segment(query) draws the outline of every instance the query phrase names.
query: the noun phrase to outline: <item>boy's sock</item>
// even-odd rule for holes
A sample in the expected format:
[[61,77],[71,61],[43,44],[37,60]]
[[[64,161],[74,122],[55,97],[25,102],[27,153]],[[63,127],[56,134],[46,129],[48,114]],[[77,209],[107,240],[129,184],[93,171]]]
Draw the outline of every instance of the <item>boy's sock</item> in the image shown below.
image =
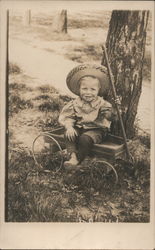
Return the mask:
[[68,165],[77,166],[79,162],[78,160],[75,152],[74,151],[71,155],[71,157],[69,161],[65,161],[65,165]]

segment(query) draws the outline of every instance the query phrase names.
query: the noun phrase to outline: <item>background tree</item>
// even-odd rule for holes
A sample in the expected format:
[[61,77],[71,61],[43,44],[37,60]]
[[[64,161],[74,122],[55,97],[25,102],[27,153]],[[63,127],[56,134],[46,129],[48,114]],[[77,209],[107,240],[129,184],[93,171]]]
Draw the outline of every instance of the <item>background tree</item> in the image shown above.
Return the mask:
[[[149,11],[113,11],[111,17],[106,43],[107,51],[112,71],[113,72],[117,95],[119,96],[121,102],[122,112],[122,117],[124,122],[126,133],[128,138],[132,138],[135,133],[134,124],[137,112],[138,105],[140,96],[142,89],[142,75],[146,38],[146,33],[147,25],[148,21]],[[114,122],[112,128],[113,132],[119,135],[121,134],[119,122]],[[108,91],[107,95],[107,99],[112,100],[111,91]],[[102,64],[105,65],[105,59],[103,54]]]
[[53,21],[52,25],[52,29],[54,32],[63,33],[67,33],[67,10],[62,10],[61,13],[58,13]]
[[25,26],[29,26],[31,23],[31,10],[29,9],[30,10],[26,10],[23,17],[23,23]]

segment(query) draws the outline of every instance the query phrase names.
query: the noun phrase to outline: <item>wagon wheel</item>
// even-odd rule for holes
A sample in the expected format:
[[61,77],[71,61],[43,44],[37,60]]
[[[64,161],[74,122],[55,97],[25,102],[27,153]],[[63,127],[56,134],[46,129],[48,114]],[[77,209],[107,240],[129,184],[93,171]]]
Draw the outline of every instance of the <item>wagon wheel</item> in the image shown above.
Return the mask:
[[37,166],[46,170],[49,170],[57,172],[60,170],[63,164],[63,156],[62,149],[60,145],[56,139],[48,133],[42,133],[38,135],[33,142],[32,149],[33,157]]
[[91,173],[92,181],[98,185],[103,185],[103,187],[109,187],[113,185],[118,183],[118,176],[116,171],[113,165],[110,163],[104,160],[94,160],[91,164]]

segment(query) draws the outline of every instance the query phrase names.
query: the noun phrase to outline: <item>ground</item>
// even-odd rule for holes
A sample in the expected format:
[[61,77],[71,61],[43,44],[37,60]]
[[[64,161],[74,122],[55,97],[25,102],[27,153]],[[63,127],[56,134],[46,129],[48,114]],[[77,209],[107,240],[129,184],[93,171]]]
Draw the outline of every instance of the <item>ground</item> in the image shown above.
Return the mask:
[[20,18],[13,16],[10,23],[10,51],[9,55],[10,61],[9,92],[9,152],[7,202],[7,221],[35,222],[40,221],[53,222],[57,221],[64,222],[149,222],[149,191],[150,169],[149,154],[150,150],[149,139],[149,133],[150,126],[149,119],[149,102],[147,102],[150,92],[150,52],[148,38],[147,42],[144,69],[144,78],[143,89],[139,106],[138,113],[142,133],[138,134],[133,141],[131,151],[134,155],[135,164],[134,168],[126,162],[122,161],[116,162],[115,166],[117,170],[119,181],[117,185],[108,184],[98,177],[90,178],[91,171],[88,167],[84,172],[79,170],[71,176],[62,168],[57,174],[49,168],[41,169],[35,164],[32,153],[32,144],[36,136],[42,131],[48,131],[58,126],[57,118],[61,109],[68,100],[72,97],[65,86],[65,77],[69,70],[80,62],[86,62],[91,61],[100,63],[102,55],[101,45],[105,40],[107,32],[110,13],[106,13],[104,21],[100,22],[103,13],[98,12],[92,14],[96,21],[92,20],[90,13],[86,13],[81,22],[77,22],[77,15],[70,16],[68,27],[68,34],[64,35],[53,33],[50,30],[49,16],[35,16],[30,27],[23,26]]

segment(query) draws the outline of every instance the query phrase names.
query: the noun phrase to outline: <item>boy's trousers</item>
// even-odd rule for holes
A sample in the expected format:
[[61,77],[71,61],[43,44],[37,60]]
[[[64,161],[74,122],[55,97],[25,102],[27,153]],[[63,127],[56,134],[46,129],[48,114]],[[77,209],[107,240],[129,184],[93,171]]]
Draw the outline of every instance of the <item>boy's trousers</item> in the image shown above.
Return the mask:
[[80,162],[83,161],[86,156],[90,155],[92,149],[94,144],[96,144],[101,143],[106,136],[107,135],[107,131],[105,128],[105,130],[98,128],[94,129],[90,129],[76,128],[77,134],[78,134],[73,141],[68,140],[68,139],[65,135],[65,137],[67,152],[70,154],[74,152],[77,154],[78,159]]

